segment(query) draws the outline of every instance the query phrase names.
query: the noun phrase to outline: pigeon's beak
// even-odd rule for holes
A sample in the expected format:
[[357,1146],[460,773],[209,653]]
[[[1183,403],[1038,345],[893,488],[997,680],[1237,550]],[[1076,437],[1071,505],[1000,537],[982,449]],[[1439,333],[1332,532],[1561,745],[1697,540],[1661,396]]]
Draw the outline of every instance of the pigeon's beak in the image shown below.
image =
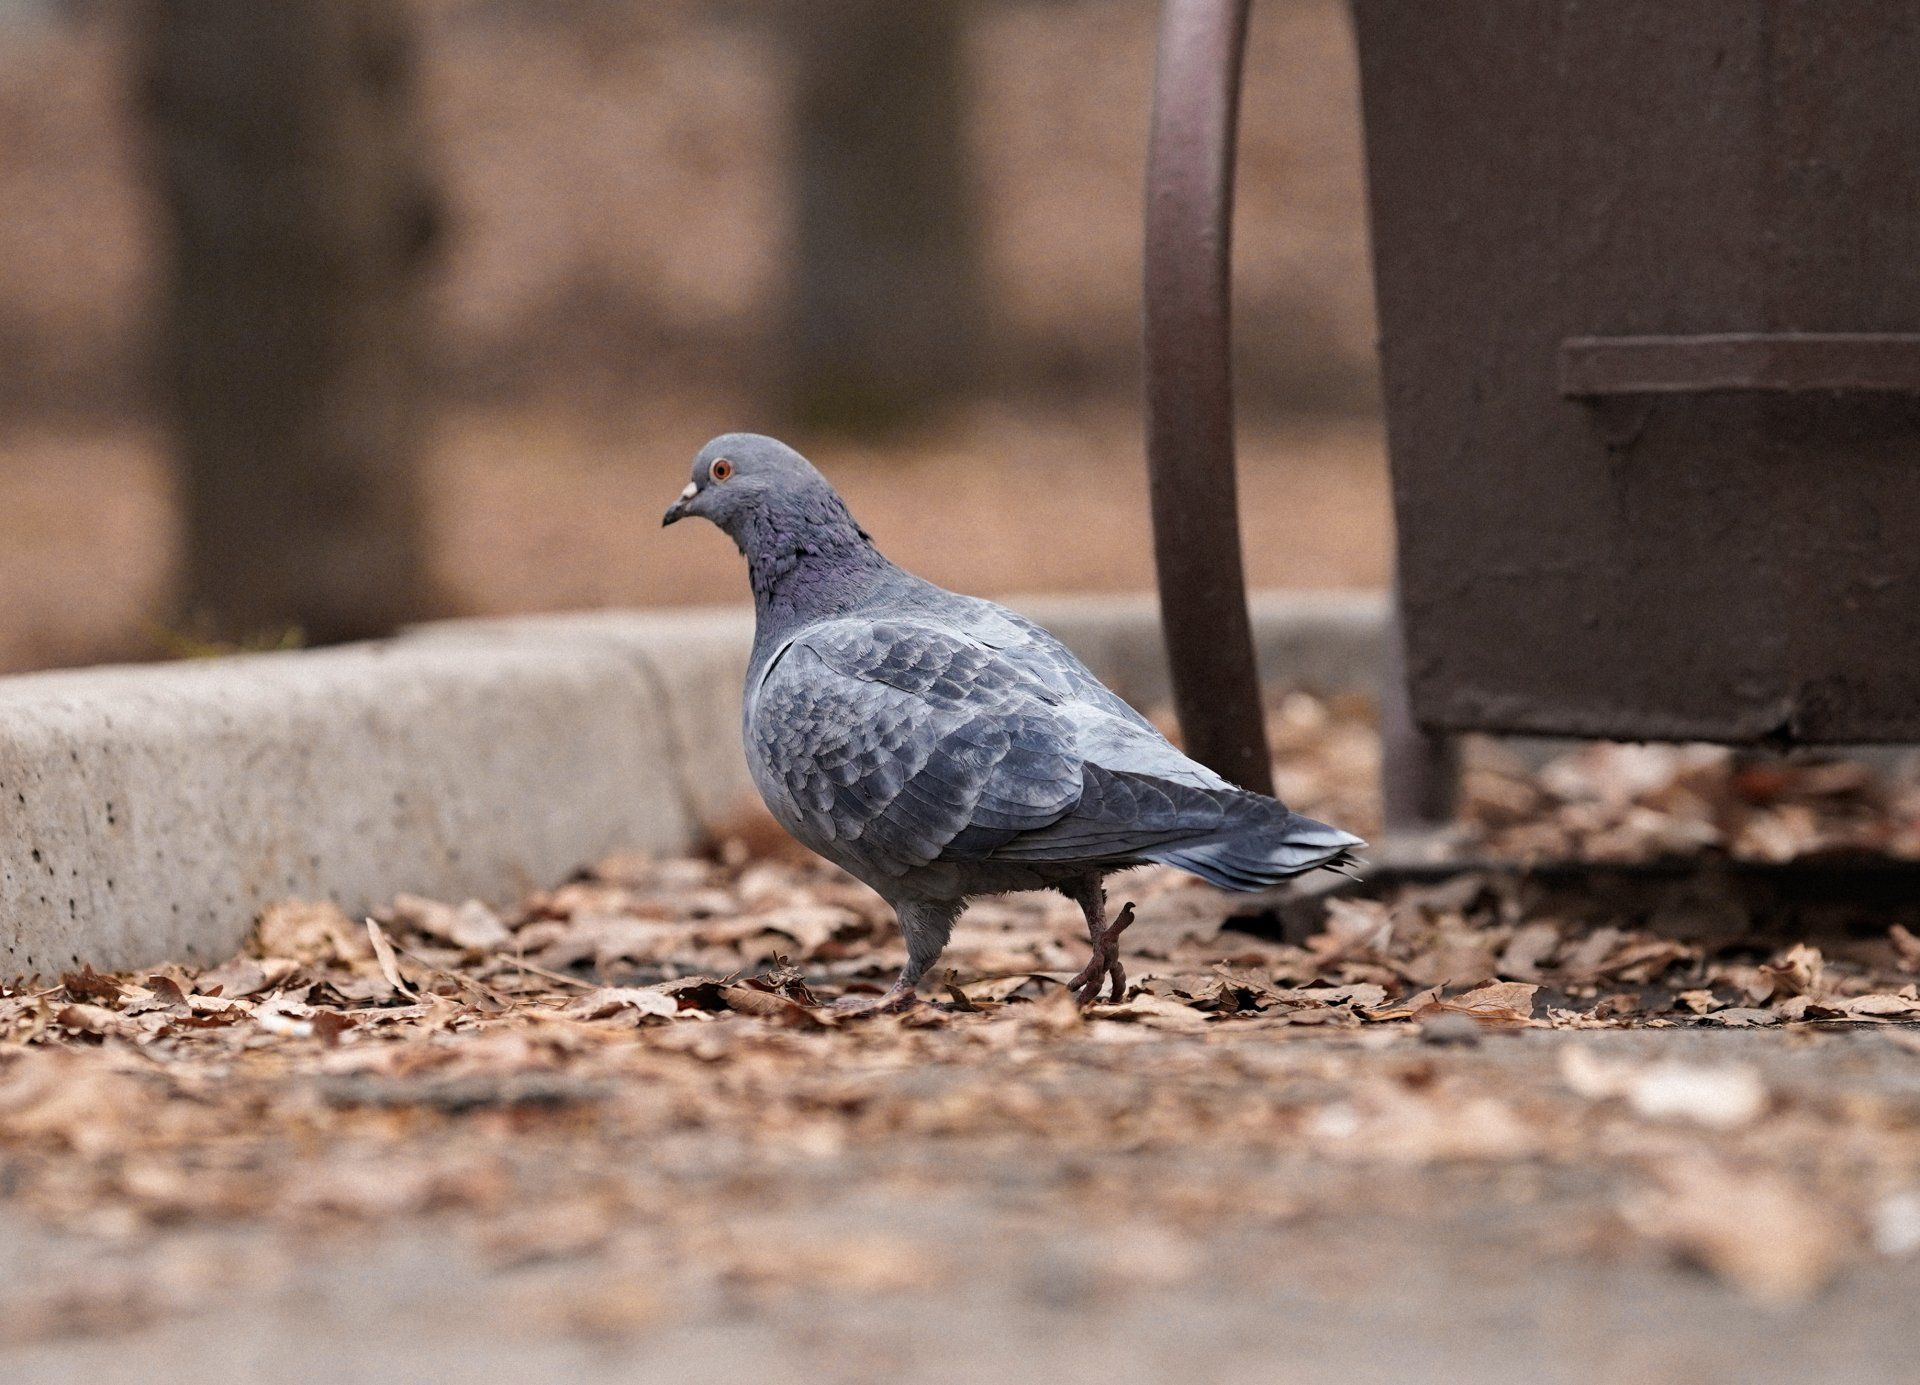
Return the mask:
[[690,482],[673,504],[668,507],[664,513],[662,523],[664,527],[673,524],[691,513],[690,504],[698,492],[697,484]]

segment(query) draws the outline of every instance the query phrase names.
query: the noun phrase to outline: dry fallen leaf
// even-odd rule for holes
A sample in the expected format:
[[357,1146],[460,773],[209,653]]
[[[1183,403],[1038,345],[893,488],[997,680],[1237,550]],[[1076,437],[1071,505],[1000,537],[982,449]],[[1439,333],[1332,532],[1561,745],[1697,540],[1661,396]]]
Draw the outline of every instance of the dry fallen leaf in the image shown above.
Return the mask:
[[196,982],[196,990],[205,995],[215,995],[228,1001],[260,995],[282,984],[299,969],[299,964],[288,958],[268,958],[262,959],[240,956],[200,974]]
[[679,1017],[681,1007],[676,997],[656,987],[599,988],[580,997],[567,1006],[563,1012],[571,1018],[593,1020],[615,1017],[629,1018],[638,1023],[649,1018],[672,1019]]
[[1563,933],[1559,925],[1550,921],[1540,921],[1524,925],[1515,931],[1498,959],[1498,973],[1504,977],[1530,983],[1542,980],[1542,969],[1548,958],[1562,945]]
[[457,907],[409,894],[396,896],[386,913],[386,920],[470,952],[486,952],[510,945],[512,935],[497,915],[481,901],[469,900]]
[[722,988],[721,995],[728,1008],[736,1012],[793,1026],[819,1028],[835,1024],[835,1018],[830,1012],[806,1006],[783,995],[745,985],[729,985]]
[[1824,1288],[1839,1270],[1848,1246],[1847,1230],[1832,1213],[1785,1179],[1773,1174],[1741,1172],[1713,1162],[1696,1160],[1675,1164],[1662,1171],[1658,1186],[1631,1201],[1624,1212],[1633,1229],[1705,1268],[1761,1302],[1783,1305],[1805,1300]]
[[1909,1019],[1920,1018],[1920,997],[1903,994],[1874,993],[1850,998],[1838,1003],[1838,1008],[1848,1015],[1857,1018],[1892,1019]]
[[1392,913],[1386,906],[1377,901],[1335,897],[1328,901],[1326,922],[1323,931],[1309,940],[1309,945],[1324,965],[1359,956],[1372,956],[1389,943],[1393,930]]
[[256,927],[253,942],[258,956],[288,958],[307,965],[348,964],[373,957],[364,931],[331,902],[284,901],[266,907]]
[[393,948],[384,931],[374,919],[370,917],[365,921],[366,932],[381,975],[394,992],[407,998],[417,1000],[419,995],[407,984],[402,974]]
[[1085,1013],[1088,1019],[1135,1021],[1150,1027],[1178,1032],[1200,1032],[1214,1022],[1208,1013],[1187,1005],[1141,991],[1118,1004],[1100,1004],[1089,1007]]
[[1460,1013],[1486,1023],[1526,1023],[1532,1021],[1534,998],[1539,988],[1537,984],[1514,982],[1490,982],[1458,996],[1442,999],[1437,1002],[1438,1009]]
[[1893,923],[1889,929],[1889,941],[1900,964],[1911,971],[1920,972],[1920,937],[1899,923]]
[[84,1156],[115,1152],[128,1138],[122,1123],[150,1105],[155,1095],[154,1088],[94,1056],[59,1050],[21,1052],[0,1074],[0,1136],[54,1138]]
[[1817,998],[1825,993],[1825,961],[1819,949],[1803,943],[1792,946],[1778,961],[1761,967],[1760,972],[1774,983],[1774,994],[1779,997],[1807,996]]

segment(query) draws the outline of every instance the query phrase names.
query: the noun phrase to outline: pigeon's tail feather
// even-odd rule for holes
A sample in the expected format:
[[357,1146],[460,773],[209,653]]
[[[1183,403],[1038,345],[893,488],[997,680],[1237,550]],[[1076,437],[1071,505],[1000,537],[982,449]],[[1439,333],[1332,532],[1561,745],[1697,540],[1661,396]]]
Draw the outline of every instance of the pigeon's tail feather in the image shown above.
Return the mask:
[[1248,892],[1268,888],[1292,876],[1323,868],[1350,874],[1359,864],[1354,852],[1366,844],[1354,835],[1282,809],[1286,820],[1239,827],[1212,838],[1171,845],[1144,853],[1147,859],[1177,867],[1222,888]]
[[1001,860],[1117,866],[1151,861],[1172,865],[1228,889],[1253,892],[1313,869],[1352,870],[1364,841],[1354,835],[1294,813],[1275,799],[1223,785],[1196,784],[1088,765],[1080,799],[1073,811],[1044,829],[994,839],[987,852]]

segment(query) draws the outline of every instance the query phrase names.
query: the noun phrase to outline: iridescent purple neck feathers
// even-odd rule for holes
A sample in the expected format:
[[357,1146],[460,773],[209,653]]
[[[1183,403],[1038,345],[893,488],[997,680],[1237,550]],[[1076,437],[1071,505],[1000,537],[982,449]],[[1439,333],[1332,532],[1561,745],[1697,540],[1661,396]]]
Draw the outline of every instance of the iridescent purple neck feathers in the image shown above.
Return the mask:
[[836,493],[823,482],[788,493],[740,514],[728,530],[747,562],[761,640],[852,609],[894,568],[873,545]]

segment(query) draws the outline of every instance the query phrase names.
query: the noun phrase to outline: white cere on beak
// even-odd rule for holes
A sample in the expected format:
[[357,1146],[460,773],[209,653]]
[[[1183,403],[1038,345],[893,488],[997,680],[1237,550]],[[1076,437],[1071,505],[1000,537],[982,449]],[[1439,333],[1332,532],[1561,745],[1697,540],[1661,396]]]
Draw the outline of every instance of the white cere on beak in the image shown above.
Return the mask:
[[690,481],[680,494],[680,499],[684,501],[692,499],[696,494],[698,489],[697,484]]

